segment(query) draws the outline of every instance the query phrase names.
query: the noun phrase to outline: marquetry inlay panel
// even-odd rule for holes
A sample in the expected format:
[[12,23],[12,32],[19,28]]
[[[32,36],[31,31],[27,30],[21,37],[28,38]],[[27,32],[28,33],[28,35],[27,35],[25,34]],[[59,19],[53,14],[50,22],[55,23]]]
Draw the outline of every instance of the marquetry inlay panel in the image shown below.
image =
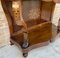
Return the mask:
[[[25,20],[29,20],[30,19],[31,20],[32,19],[36,19],[40,18],[40,1],[38,0],[34,0],[36,1],[32,0],[30,1],[28,0],[27,1],[23,1],[22,4],[23,4],[22,7],[22,12],[23,10],[22,14],[23,12],[23,17]],[[28,18],[29,19],[27,19],[27,18]]]
[[40,9],[38,8],[34,9],[31,9],[29,12],[29,16],[28,14],[29,18],[30,19],[38,19],[40,16]]
[[20,25],[20,1],[13,1],[12,4],[12,9],[14,18],[14,22],[18,25]]

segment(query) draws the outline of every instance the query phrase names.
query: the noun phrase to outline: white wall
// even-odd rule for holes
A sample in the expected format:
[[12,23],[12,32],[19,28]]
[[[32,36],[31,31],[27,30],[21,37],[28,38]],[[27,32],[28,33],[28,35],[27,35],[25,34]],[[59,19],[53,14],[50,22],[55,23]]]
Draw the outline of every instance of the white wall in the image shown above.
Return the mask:
[[60,17],[60,3],[56,3],[55,8],[52,19],[52,23],[56,25],[57,26],[58,25],[58,21]]
[[0,47],[7,45],[11,44],[10,43],[10,34],[8,24],[7,19],[3,10],[2,5],[0,0]]

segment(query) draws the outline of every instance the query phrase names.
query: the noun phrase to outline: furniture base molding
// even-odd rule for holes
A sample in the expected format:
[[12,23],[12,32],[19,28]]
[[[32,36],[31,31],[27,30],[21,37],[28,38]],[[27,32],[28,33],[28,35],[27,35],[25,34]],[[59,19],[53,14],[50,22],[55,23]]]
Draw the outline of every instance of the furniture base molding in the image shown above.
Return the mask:
[[28,56],[28,52],[36,48],[37,48],[49,45],[50,41],[48,41],[40,43],[30,46],[26,48],[22,48],[18,43],[11,39],[11,44],[12,42],[14,46],[14,43],[18,48],[22,49],[22,54],[25,58],[26,57]]
[[46,46],[50,43],[50,41],[46,41],[46,42],[39,43],[28,47],[29,48],[23,49],[23,53],[26,49],[26,51],[29,51],[36,48]]

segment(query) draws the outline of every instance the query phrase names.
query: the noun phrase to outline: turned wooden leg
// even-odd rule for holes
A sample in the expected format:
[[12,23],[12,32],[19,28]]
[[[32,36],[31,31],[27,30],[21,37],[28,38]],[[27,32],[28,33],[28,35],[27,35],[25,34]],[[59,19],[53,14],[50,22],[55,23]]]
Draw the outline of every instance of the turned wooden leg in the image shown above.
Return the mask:
[[23,56],[26,57],[28,56],[28,53],[23,53]]
[[50,39],[50,42],[52,42],[52,39]]
[[50,39],[50,42],[52,42],[56,39],[52,38],[54,39]]
[[25,41],[22,46],[23,50],[23,56],[26,57],[28,56],[28,50],[27,49],[29,45],[28,42]]
[[27,48],[29,47],[28,37],[28,33],[26,32],[24,32],[24,41],[22,46],[23,50],[23,56],[26,57],[28,56],[28,52]]
[[24,50],[26,51],[23,51],[23,56],[26,57],[28,56],[28,51]]

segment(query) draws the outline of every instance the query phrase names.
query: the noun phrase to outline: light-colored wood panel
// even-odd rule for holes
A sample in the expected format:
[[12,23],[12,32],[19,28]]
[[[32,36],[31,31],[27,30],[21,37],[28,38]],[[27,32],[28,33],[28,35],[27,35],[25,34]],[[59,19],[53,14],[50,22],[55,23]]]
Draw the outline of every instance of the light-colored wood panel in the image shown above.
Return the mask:
[[51,2],[53,0],[43,0],[41,1]]
[[41,15],[41,19],[44,19],[48,21],[51,20],[53,9],[54,11],[54,5],[56,5],[52,2],[42,2],[42,8]]
[[56,3],[60,3],[60,0],[52,0]]

